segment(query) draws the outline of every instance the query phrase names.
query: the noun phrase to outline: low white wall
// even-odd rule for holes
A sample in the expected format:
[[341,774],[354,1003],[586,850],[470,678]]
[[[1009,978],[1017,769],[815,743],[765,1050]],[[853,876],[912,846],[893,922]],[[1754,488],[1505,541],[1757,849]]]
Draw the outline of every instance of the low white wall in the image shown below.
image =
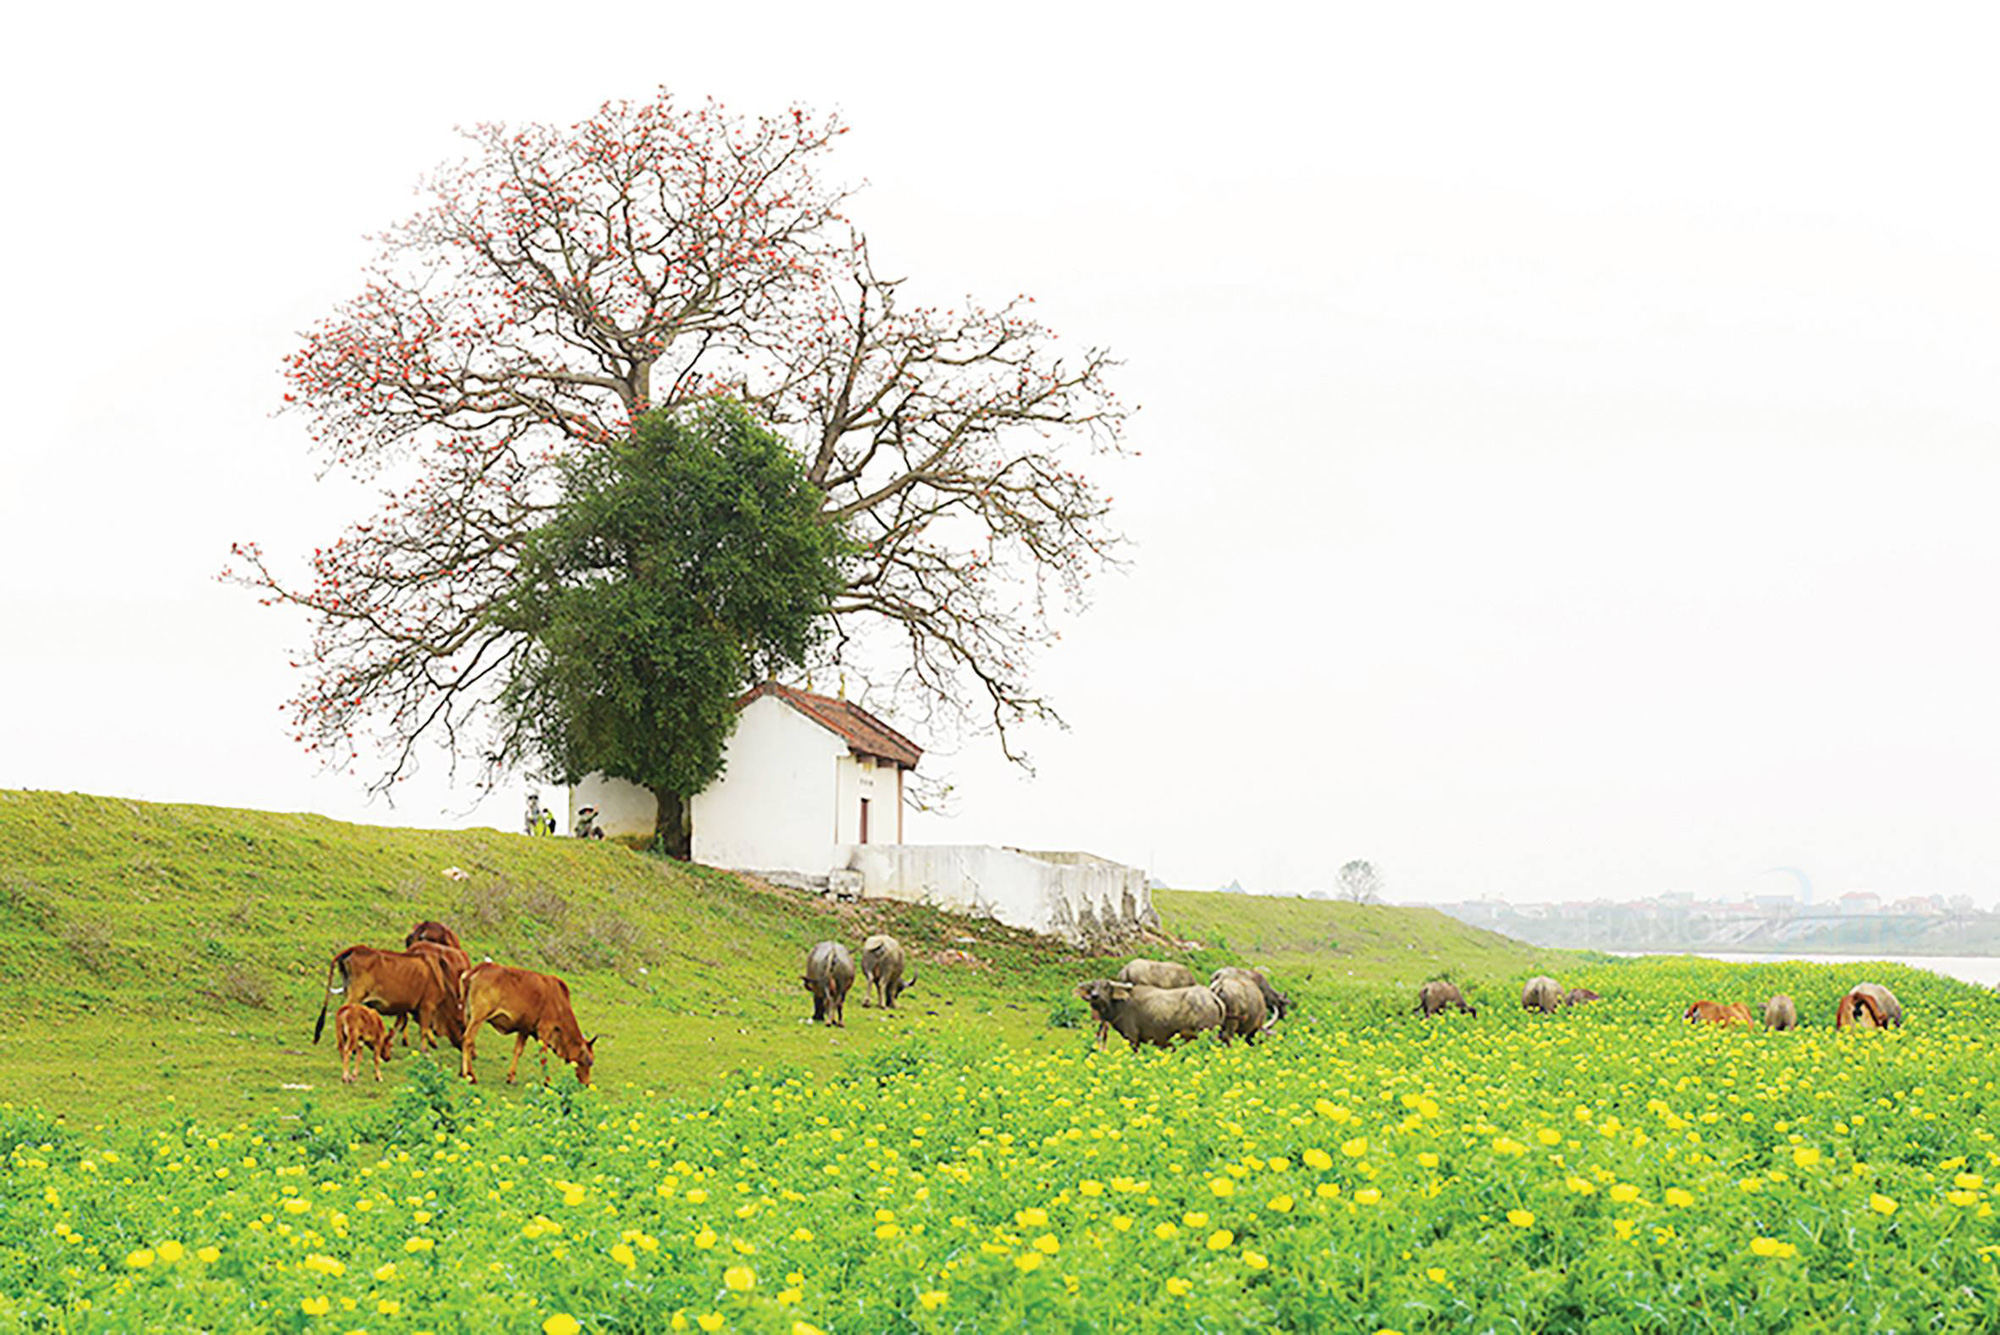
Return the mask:
[[592,805],[597,808],[596,822],[611,837],[633,836],[651,839],[656,827],[657,802],[650,791],[628,781],[593,772],[582,779],[570,790],[568,827],[560,832],[566,835],[574,831],[577,810]]
[[1081,853],[1039,853],[989,846],[944,846],[871,843],[846,847],[846,867],[861,874],[863,895],[923,904],[970,915],[990,917],[1016,928],[1060,936],[1077,945],[1114,941],[1158,925],[1143,870]]

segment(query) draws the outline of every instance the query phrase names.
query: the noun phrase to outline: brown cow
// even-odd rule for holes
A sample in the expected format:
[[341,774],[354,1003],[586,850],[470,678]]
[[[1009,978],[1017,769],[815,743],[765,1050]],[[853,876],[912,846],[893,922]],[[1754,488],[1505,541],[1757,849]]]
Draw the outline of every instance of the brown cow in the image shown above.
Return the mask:
[[1745,1025],[1754,1023],[1754,1018],[1747,1004],[1739,1002],[1726,1006],[1709,1000],[1699,1000],[1690,1004],[1682,1016],[1684,1020],[1690,1022],[1703,1022],[1727,1025],[1740,1023]]
[[[456,1008],[463,974],[472,966],[468,955],[461,947],[422,938],[408,945],[406,953],[428,956],[439,960],[447,994]],[[398,1016],[391,1032],[391,1040],[401,1037],[408,1044],[406,1028],[409,1017],[407,1013]]]
[[480,1026],[489,1023],[501,1033],[515,1035],[515,1047],[505,1080],[513,1084],[526,1042],[532,1036],[540,1042],[543,1079],[546,1085],[548,1051],[574,1066],[580,1083],[590,1085],[595,1043],[600,1035],[585,1039],[575,1017],[566,983],[558,977],[486,961],[470,969],[461,980],[461,998],[466,1020],[461,1066],[462,1077],[476,1084],[474,1040]]
[[1766,1027],[1775,1031],[1788,1031],[1796,1028],[1798,1024],[1796,1005],[1791,995],[1779,993],[1769,998],[1764,1009],[1764,1022]]
[[1433,1017],[1452,1007],[1476,1017],[1477,1011],[1468,1001],[1459,987],[1453,983],[1442,979],[1429,981],[1420,988],[1416,1012],[1428,1018]]
[[[326,995],[314,1030],[314,1043],[320,1041],[331,995],[344,994],[347,1002],[364,1005],[385,1017],[417,1016],[423,1045],[435,1046],[435,1034],[441,1032],[456,1047],[463,1038],[463,1017],[457,992],[448,985],[445,963],[436,952],[392,952],[356,944],[337,953],[330,962]],[[335,988],[335,973],[341,977],[341,985]]]
[[1572,988],[1565,993],[1561,1004],[1565,1006],[1573,1006],[1585,1004],[1602,999],[1601,994],[1587,988]]
[[374,1079],[381,1081],[381,1065],[391,1057],[390,1036],[379,1015],[364,1005],[348,1002],[336,1012],[336,1038],[342,1065],[342,1082],[351,1084],[358,1078],[359,1054],[364,1048],[374,1055]]
[[1861,983],[1840,999],[1836,1012],[1836,1029],[1844,1029],[1851,1026],[1866,1028],[1899,1027],[1904,1019],[1901,1004],[1889,989],[1878,984]]
[[447,925],[434,920],[425,920],[416,924],[406,936],[405,945],[406,950],[412,948],[419,942],[434,942],[462,952],[464,949],[461,942]]

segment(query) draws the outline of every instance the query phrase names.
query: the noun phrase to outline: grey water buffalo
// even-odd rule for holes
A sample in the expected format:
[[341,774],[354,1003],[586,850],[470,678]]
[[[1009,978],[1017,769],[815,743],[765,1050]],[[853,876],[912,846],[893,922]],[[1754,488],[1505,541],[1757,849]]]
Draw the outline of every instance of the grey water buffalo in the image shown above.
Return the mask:
[[1416,1012],[1428,1018],[1436,1016],[1450,1007],[1476,1017],[1477,1011],[1467,1000],[1462,991],[1456,984],[1445,980],[1433,980],[1423,985],[1419,991]]
[[1088,1002],[1103,1025],[1116,1030],[1136,1049],[1144,1042],[1166,1047],[1176,1038],[1191,1039],[1208,1030],[1220,1029],[1226,1019],[1223,1001],[1208,987],[1157,988],[1100,978],[1078,986],[1077,995]]
[[1775,1031],[1786,1031],[1794,1029],[1798,1026],[1796,1005],[1792,997],[1783,993],[1774,995],[1766,1002],[1763,1013],[1763,1020],[1766,1027]]
[[[916,982],[915,967],[907,967],[905,950],[894,937],[877,933],[866,938],[860,958],[860,973],[871,989],[875,1004],[893,1010],[898,996]],[[863,1005],[870,1004],[864,996]]]
[[1525,1010],[1552,1013],[1562,1007],[1565,991],[1556,980],[1547,976],[1536,976],[1528,981],[1523,990],[1522,1005]]
[[1257,987],[1263,997],[1268,1017],[1265,1023],[1266,1027],[1283,1017],[1290,1007],[1290,999],[1288,995],[1277,990],[1262,969],[1236,966],[1226,966],[1215,971],[1211,977],[1211,987],[1228,977],[1242,978]]
[[802,980],[805,988],[812,994],[814,1001],[813,1021],[844,1028],[844,1000],[854,980],[856,971],[852,955],[843,944],[833,941],[822,941],[812,948]]
[[1851,1026],[1866,1028],[1901,1026],[1904,1011],[1898,1000],[1888,988],[1875,983],[1860,983],[1841,998],[1836,1011],[1836,1029],[1844,1029]]
[[1222,1003],[1225,1017],[1217,1035],[1226,1044],[1233,1037],[1242,1036],[1248,1044],[1267,1024],[1267,1008],[1263,992],[1252,979],[1232,974],[1221,978],[1210,985],[1210,989]]
[[1127,963],[1120,971],[1117,981],[1156,988],[1179,988],[1195,986],[1198,981],[1193,971],[1183,964],[1136,958]]

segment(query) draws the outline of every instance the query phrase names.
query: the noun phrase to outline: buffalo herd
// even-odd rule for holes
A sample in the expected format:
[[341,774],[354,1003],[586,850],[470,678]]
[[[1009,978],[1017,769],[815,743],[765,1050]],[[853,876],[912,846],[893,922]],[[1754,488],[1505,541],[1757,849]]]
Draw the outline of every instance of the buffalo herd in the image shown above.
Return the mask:
[[[461,1051],[460,1075],[476,1083],[474,1067],[476,1033],[487,1025],[516,1039],[506,1081],[513,1083],[528,1039],[539,1042],[544,1083],[549,1051],[573,1066],[581,1084],[590,1084],[596,1038],[585,1038],[575,1016],[566,982],[554,976],[486,961],[475,966],[456,935],[444,923],[427,920],[410,929],[401,952],[354,944],[336,953],[329,964],[323,1002],[312,1038],[321,1040],[331,999],[341,997],[335,1028],[344,1084],[358,1079],[362,1052],[373,1053],[376,1080],[393,1042],[414,1015],[422,1047],[434,1048],[439,1036]],[[393,1018],[393,1031],[383,1024]]]
[[[1904,1011],[1892,991],[1878,983],[1860,983],[1836,1003],[1835,1028],[1883,1028],[1901,1026]],[[1550,1013],[1602,999],[1600,994],[1583,988],[1565,989],[1553,978],[1540,974],[1523,985],[1521,1008],[1531,1012]],[[1476,1016],[1477,1012],[1454,982],[1436,978],[1420,987],[1415,1012],[1429,1018],[1451,1008]],[[1748,1003],[1721,1003],[1705,999],[1691,1002],[1681,1016],[1686,1022],[1753,1025],[1756,1019]],[[1792,997],[1782,993],[1771,996],[1762,1008],[1765,1028],[1784,1032],[1799,1027],[1798,1009]]]

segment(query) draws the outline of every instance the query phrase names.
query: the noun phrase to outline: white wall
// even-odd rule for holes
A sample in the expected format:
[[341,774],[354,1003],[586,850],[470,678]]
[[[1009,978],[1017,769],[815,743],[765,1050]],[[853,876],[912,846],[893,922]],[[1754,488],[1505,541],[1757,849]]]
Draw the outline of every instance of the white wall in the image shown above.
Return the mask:
[[624,780],[593,773],[584,778],[569,791],[569,824],[560,832],[567,835],[575,829],[576,812],[582,807],[593,806],[598,810],[597,823],[604,828],[607,836],[632,836],[650,838],[655,831],[657,803],[649,790]]
[[845,741],[772,695],[764,695],[744,707],[728,744],[724,773],[692,801],[692,857],[697,862],[725,868],[796,872],[820,877],[836,867],[836,800],[841,766],[854,764]]
[[1158,927],[1144,871],[1082,853],[1035,853],[989,846],[870,844],[847,847],[845,865],[862,874],[864,895],[925,904],[960,913],[989,917],[1022,929],[1057,935],[1077,944],[1094,944],[1130,936],[1142,927]]
[[869,844],[898,842],[898,790],[895,765],[877,763],[873,758],[859,758],[848,752],[842,756],[838,769],[835,842],[843,845],[860,843],[860,800],[870,800]]

